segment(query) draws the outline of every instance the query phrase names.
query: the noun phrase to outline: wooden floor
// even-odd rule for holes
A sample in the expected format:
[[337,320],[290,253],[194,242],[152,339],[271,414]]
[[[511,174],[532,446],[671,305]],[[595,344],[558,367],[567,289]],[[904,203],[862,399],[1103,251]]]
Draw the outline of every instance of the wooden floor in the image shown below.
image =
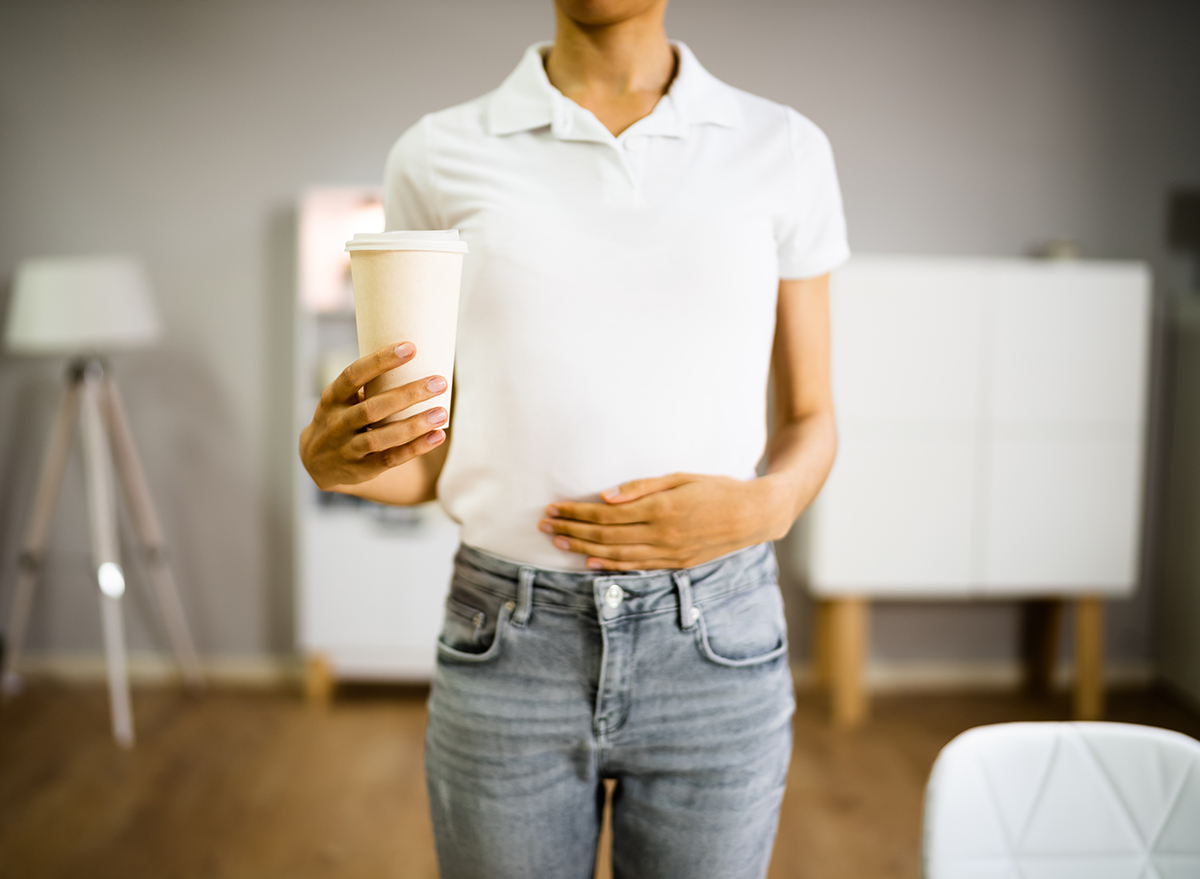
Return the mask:
[[[139,744],[132,753],[121,752],[108,739],[105,691],[41,684],[0,709],[0,878],[205,877],[271,879],[275,877],[393,877],[433,879],[436,873],[421,770],[424,692],[373,687],[345,693],[325,712],[308,709],[296,696],[220,690],[192,699],[165,688],[134,692]],[[822,703],[813,696],[801,696],[795,726],[795,750],[770,877],[855,877],[919,877],[918,842],[922,788],[936,752],[957,733],[977,724],[1020,719],[1065,719],[1067,699],[1025,700],[1014,696],[940,696],[877,697],[870,722],[860,731],[841,734],[828,729]],[[1165,726],[1200,737],[1200,720],[1159,693],[1114,694],[1109,718]]]

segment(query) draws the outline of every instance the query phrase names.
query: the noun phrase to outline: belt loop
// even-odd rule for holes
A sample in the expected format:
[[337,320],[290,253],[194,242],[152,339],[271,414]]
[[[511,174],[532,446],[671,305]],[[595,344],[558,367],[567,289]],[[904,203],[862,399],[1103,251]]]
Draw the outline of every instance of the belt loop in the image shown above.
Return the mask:
[[518,588],[517,605],[510,622],[521,628],[528,622],[531,612],[533,586],[537,571],[536,567],[528,566],[520,566],[518,573]]
[[687,571],[682,569],[673,572],[672,576],[679,596],[679,622],[682,629],[688,631],[694,627],[695,621],[693,612],[692,593],[690,577]]

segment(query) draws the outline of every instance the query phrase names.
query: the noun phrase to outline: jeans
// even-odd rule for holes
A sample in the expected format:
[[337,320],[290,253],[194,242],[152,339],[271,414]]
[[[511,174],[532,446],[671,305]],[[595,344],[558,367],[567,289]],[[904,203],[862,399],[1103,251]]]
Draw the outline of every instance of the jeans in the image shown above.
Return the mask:
[[601,779],[616,779],[613,803],[613,863],[616,879],[747,879],[766,875],[790,756],[794,701],[775,556],[767,543],[683,571],[566,573],[523,567],[465,546],[457,555],[430,699],[425,766],[441,879],[591,879],[604,797]]

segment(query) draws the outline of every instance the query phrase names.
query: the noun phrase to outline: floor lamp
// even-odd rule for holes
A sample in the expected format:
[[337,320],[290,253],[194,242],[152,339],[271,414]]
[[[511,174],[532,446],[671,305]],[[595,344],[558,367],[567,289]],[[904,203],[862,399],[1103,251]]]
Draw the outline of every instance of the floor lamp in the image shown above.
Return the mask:
[[17,267],[6,325],[5,344],[9,353],[71,356],[67,380],[46,450],[33,508],[24,539],[8,627],[9,647],[5,654],[0,689],[7,698],[21,689],[16,669],[54,509],[71,446],[76,421],[80,422],[92,552],[101,608],[113,734],[120,746],[131,747],[134,740],[121,601],[126,583],[119,556],[117,498],[113,477],[114,467],[145,554],[153,592],[183,678],[189,686],[202,686],[201,670],[165,553],[163,535],[116,386],[101,356],[105,352],[146,346],[158,339],[159,325],[145,274],[137,261],[121,257],[79,257],[29,260]]

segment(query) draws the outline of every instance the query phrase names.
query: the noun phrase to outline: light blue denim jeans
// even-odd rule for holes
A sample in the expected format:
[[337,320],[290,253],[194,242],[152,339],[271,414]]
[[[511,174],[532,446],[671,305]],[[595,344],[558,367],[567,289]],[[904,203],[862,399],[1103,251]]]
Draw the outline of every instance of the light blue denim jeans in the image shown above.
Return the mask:
[[551,572],[517,565],[465,546],[458,553],[430,698],[425,763],[441,879],[591,879],[603,801],[602,779],[615,779],[613,864],[616,879],[747,879],[766,875],[790,756],[794,701],[774,552],[764,543],[687,570],[619,574]]

